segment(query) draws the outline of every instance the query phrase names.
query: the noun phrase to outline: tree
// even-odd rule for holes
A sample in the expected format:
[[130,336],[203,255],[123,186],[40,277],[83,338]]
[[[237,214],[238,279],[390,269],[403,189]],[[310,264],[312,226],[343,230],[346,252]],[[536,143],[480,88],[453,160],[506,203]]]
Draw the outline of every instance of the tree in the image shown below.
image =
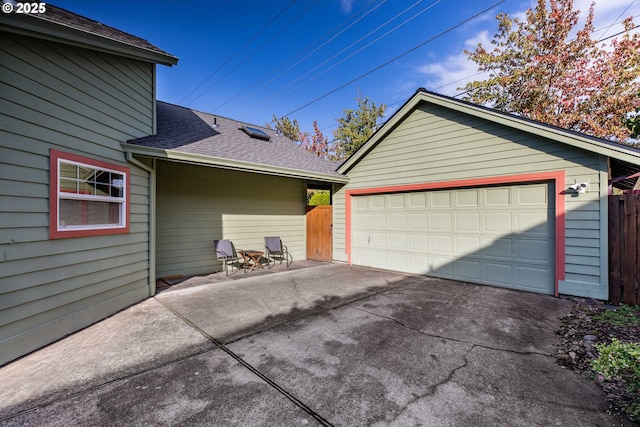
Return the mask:
[[330,192],[326,190],[319,190],[315,192],[314,192],[312,196],[310,198],[308,204],[309,206],[330,205]]
[[300,143],[302,147],[319,157],[323,159],[330,159],[330,148],[328,139],[321,131],[318,126],[317,121],[314,120],[313,125],[314,129],[314,133],[305,132],[301,133],[300,139]]
[[343,117],[338,119],[339,127],[333,132],[334,136],[334,156],[336,160],[344,159],[355,152],[376,130],[377,120],[384,115],[386,105],[376,106],[374,102],[369,103],[369,97],[364,97],[359,93],[355,99],[358,103],[358,110],[353,110],[349,109],[343,110]]
[[[623,121],[625,125],[631,132],[630,137],[636,139],[640,138],[640,107],[636,107],[635,112],[627,115]],[[640,91],[637,95],[640,97]]]
[[297,142],[301,142],[301,134],[297,120],[295,119],[292,121],[289,117],[283,116],[279,118],[274,114],[271,122],[266,124],[267,129],[271,129],[271,124],[275,125],[275,129],[281,134],[290,139]]
[[608,48],[591,38],[593,31],[594,2],[590,7],[584,27],[572,38],[572,30],[577,24],[580,12],[573,9],[573,0],[538,0],[535,10],[528,9],[524,23],[505,14],[498,14],[498,32],[492,41],[494,48],[489,51],[479,44],[474,52],[465,51],[468,57],[478,64],[479,71],[490,72],[487,80],[468,83],[465,88],[467,100],[535,120],[606,139],[625,141],[629,138],[630,132],[619,119],[632,109],[634,96],[640,89],[640,34],[629,34],[634,27],[631,17],[625,21],[625,34],[618,40],[613,40]]

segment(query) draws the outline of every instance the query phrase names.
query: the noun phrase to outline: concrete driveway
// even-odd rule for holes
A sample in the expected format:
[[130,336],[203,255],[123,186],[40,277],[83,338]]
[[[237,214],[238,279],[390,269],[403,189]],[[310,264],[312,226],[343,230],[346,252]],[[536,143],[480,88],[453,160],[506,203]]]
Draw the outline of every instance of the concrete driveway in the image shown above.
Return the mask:
[[634,425],[607,413],[608,406],[598,385],[555,364],[556,336],[559,320],[573,306],[571,300],[351,266],[308,263],[306,268],[265,275],[233,276],[242,280],[220,280],[215,283],[178,285],[82,331],[0,369],[0,426],[138,425],[295,426],[329,425],[344,426],[547,426],[552,425],[583,426]]

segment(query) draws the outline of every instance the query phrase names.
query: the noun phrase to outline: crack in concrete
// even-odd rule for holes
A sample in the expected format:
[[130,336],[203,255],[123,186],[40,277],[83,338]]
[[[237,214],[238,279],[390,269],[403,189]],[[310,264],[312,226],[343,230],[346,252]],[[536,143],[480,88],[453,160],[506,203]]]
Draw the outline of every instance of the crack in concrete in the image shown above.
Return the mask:
[[291,279],[290,282],[293,286],[293,290],[294,290],[297,296],[305,302],[312,305],[316,304],[313,302],[315,301],[310,301],[302,295],[302,294],[299,288],[297,287],[299,286],[295,279]]
[[498,348],[465,340],[436,334],[427,333],[421,330],[410,326],[392,317],[373,312],[361,307],[353,307],[356,309],[378,317],[390,320],[407,329],[418,333],[425,336],[453,341],[495,351],[503,351],[509,353],[521,355],[538,355],[548,357],[554,357],[554,355],[542,352],[532,351],[521,351],[505,348]]
[[420,395],[416,395],[411,399],[398,411],[390,422],[393,422],[405,412],[409,409],[408,408],[416,402],[425,398],[425,397],[434,395],[440,387],[452,381],[454,375],[460,370],[467,367],[469,362],[467,357],[472,350],[477,346],[473,344],[470,344],[471,346],[464,355],[463,358],[464,362],[460,365],[451,370],[447,376],[439,382],[428,387],[426,392]]

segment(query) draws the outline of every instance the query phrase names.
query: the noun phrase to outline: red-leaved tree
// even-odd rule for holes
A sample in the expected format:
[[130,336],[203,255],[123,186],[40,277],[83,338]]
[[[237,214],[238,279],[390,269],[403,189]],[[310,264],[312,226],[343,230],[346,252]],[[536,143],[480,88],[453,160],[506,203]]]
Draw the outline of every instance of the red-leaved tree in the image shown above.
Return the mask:
[[594,3],[590,8],[583,28],[574,35],[572,31],[579,19],[579,10],[573,10],[573,0],[538,0],[535,10],[528,10],[525,21],[510,18],[506,13],[498,15],[498,32],[492,41],[494,48],[488,51],[480,43],[473,52],[465,51],[469,58],[478,64],[479,71],[489,72],[489,79],[468,83],[465,88],[467,100],[564,128],[607,139],[630,143],[630,131],[621,118],[634,109],[637,94],[640,90],[640,34],[629,33],[635,27],[631,18],[624,21],[625,32],[620,38],[612,40],[607,47],[592,38],[593,31]]
[[319,157],[325,159],[329,159],[330,155],[330,150],[328,138],[322,133],[318,126],[317,121],[314,120],[313,124],[314,130],[313,134],[306,132],[300,132],[300,145],[307,150]]

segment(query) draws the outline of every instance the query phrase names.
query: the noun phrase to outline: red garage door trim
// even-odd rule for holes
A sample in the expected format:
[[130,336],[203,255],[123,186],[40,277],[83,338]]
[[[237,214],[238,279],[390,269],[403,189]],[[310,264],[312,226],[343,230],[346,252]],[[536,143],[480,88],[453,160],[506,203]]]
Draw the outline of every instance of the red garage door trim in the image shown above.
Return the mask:
[[477,187],[490,185],[523,183],[539,181],[553,181],[555,194],[555,230],[556,234],[555,249],[556,276],[555,285],[555,296],[558,296],[558,282],[565,279],[565,205],[563,195],[566,180],[564,171],[546,172],[462,180],[449,181],[393,186],[365,188],[346,190],[346,224],[345,246],[348,263],[352,264],[351,253],[351,209],[353,196],[369,195],[442,189],[452,189],[462,187]]

